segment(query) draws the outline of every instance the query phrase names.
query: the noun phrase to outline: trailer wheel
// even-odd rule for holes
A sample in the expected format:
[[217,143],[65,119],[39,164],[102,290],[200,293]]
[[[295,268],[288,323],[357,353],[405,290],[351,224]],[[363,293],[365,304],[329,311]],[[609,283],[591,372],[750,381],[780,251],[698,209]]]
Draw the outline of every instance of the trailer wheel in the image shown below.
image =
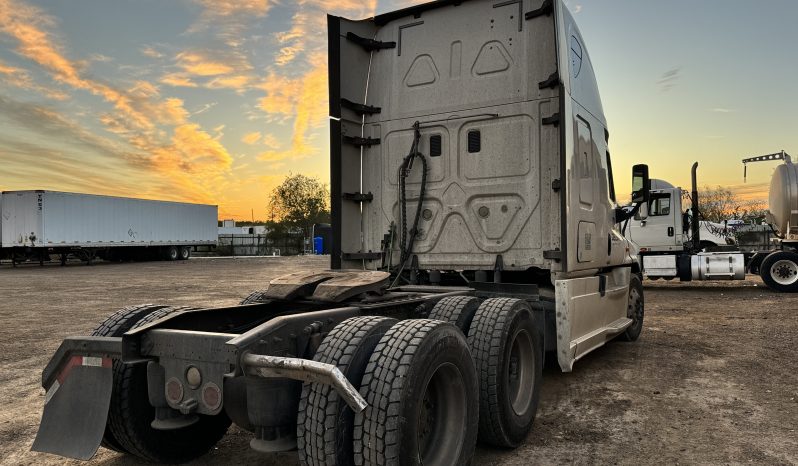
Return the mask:
[[355,465],[391,465],[422,464],[426,466],[465,465],[471,461],[476,444],[479,408],[477,375],[466,340],[463,335],[453,324],[425,319],[402,321],[393,326],[380,341],[370,359],[360,390],[368,404],[367,409],[355,415],[354,443]]
[[475,314],[482,301],[478,298],[471,296],[451,296],[442,299],[436,303],[429,315],[428,319],[438,320],[451,323],[455,325],[462,331],[464,335],[468,335],[469,329]]
[[644,295],[642,282],[637,274],[631,274],[627,312],[627,317],[632,319],[632,324],[620,335],[620,339],[626,341],[635,341],[638,339],[643,327],[644,315]]
[[540,331],[536,327],[530,307],[522,299],[492,298],[484,301],[474,317],[468,339],[480,379],[479,439],[491,445],[506,447],[515,447],[525,439],[532,427],[538,406],[543,364],[543,349]]
[[[199,421],[187,427],[167,431],[153,429],[150,424],[155,417],[155,410],[149,403],[147,380],[147,365],[143,363],[125,364],[120,361],[114,361],[113,368],[113,388],[108,422],[114,437],[125,451],[147,461],[161,463],[182,463],[200,457],[213,447],[225,434],[231,422],[227,415],[223,413],[213,416],[199,415]],[[142,326],[175,312],[190,309],[186,307],[166,307],[154,311],[140,319],[132,328]]]
[[238,304],[243,305],[261,303],[265,303],[271,301],[264,296],[267,290],[263,290],[256,290],[251,293]]
[[174,261],[179,259],[179,252],[177,247],[175,246],[169,246],[164,249],[164,256],[166,260],[170,261]]
[[760,276],[768,287],[779,292],[798,292],[798,254],[791,251],[777,251],[768,255],[762,262],[760,269]]
[[181,246],[179,249],[179,260],[187,260],[189,259],[191,255],[191,251],[190,246]]
[[[353,453],[353,433],[354,413],[336,391],[328,385],[313,383],[304,383],[299,404],[297,438],[300,462],[304,465],[315,466],[348,466],[354,464]],[[336,365],[355,387],[359,388],[370,357],[382,337],[397,321],[391,318],[375,316],[365,316],[347,319],[335,327],[326,337],[316,353],[314,360]]]
[[[91,336],[116,337],[121,336],[134,326],[138,322],[147,315],[153,312],[168,307],[164,305],[144,304],[126,307],[114,313],[104,320],[91,334]],[[119,452],[126,453],[124,449],[115,438],[107,424],[101,445],[106,448]],[[115,359],[114,364],[118,364]]]

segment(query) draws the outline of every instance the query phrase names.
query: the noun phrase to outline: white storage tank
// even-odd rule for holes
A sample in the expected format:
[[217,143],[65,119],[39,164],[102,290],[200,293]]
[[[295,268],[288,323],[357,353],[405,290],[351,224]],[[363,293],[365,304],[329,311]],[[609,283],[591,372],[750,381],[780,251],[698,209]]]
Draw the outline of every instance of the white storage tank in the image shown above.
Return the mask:
[[778,232],[789,239],[798,239],[798,166],[785,159],[785,163],[776,167],[771,180],[769,195],[769,221]]

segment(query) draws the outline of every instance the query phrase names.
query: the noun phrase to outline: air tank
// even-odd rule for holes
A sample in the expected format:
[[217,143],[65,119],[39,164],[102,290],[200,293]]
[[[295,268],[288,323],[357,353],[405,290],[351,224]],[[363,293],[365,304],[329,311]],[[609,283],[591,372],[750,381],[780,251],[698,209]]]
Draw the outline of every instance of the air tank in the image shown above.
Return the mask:
[[785,163],[776,167],[771,181],[769,193],[769,220],[772,225],[780,234],[785,236],[792,235],[798,236],[798,166],[786,160]]

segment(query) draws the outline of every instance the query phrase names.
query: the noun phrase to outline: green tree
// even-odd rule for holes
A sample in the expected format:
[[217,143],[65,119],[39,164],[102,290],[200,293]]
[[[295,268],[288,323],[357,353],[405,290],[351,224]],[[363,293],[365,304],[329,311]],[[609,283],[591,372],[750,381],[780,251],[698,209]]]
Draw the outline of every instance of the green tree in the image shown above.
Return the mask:
[[330,194],[327,186],[316,179],[300,174],[286,176],[285,180],[273,190],[269,203],[269,211],[272,217],[272,222],[276,221],[289,228],[301,228],[306,236],[310,236],[313,224],[320,223],[329,223],[330,219],[329,202]]

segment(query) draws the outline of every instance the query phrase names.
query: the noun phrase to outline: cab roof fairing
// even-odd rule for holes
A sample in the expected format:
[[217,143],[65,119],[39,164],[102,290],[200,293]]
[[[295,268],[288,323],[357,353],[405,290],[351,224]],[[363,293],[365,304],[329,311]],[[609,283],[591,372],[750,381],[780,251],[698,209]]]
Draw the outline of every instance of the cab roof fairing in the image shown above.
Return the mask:
[[594,70],[586,45],[575,19],[565,4],[562,0],[554,0],[557,5],[556,9],[558,17],[558,41],[561,79],[565,88],[565,92],[606,127],[607,123],[603,108]]

